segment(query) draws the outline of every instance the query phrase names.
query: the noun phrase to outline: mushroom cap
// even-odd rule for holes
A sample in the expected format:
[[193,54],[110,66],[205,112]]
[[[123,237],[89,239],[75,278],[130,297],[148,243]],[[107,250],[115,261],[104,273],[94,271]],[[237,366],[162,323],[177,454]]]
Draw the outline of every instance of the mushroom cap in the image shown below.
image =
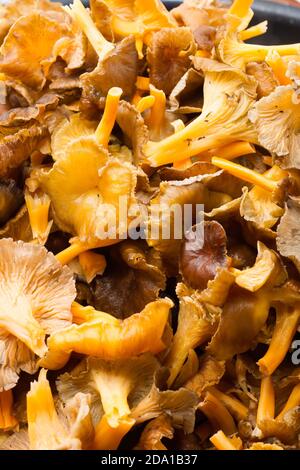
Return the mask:
[[[65,60],[70,68],[78,68],[83,65],[85,56],[85,49],[81,34],[74,30],[74,26],[70,21],[67,14],[62,22],[58,22],[37,11],[26,16],[22,16],[14,23],[1,46],[0,71],[15,79],[19,79],[27,86],[38,90],[42,89],[46,81],[47,75],[50,65],[54,63],[57,57],[60,56]],[[79,38],[76,38],[76,33]]]
[[[35,354],[41,356],[46,352],[45,337],[46,335],[69,326],[72,320],[71,305],[76,296],[75,284],[71,271],[66,267],[62,267],[53,254],[48,252],[44,247],[19,241],[15,242],[11,239],[0,239],[0,292],[2,308],[0,315],[1,343],[2,341],[1,356],[0,381],[3,388],[14,386],[17,380],[16,376],[21,369],[32,372],[35,358],[31,351]],[[11,369],[7,379],[3,378],[8,371]]]
[[277,87],[269,96],[263,98],[257,102],[249,112],[249,117],[256,129],[258,134],[259,144],[280,158],[282,168],[300,168],[300,161],[299,157],[300,151],[300,108],[298,99],[294,89],[291,85]]
[[150,82],[157,88],[164,91],[168,96],[172,90],[183,75],[187,72],[191,65],[191,56],[195,54],[197,48],[192,34],[189,28],[163,28],[153,34],[147,52],[147,59],[150,69]]
[[199,231],[195,230],[196,227],[187,232],[181,249],[180,264],[180,269],[185,282],[193,288],[202,290],[206,288],[208,281],[212,280],[216,277],[218,269],[229,267],[229,261],[227,255],[227,250],[226,246],[227,240],[226,233],[222,225],[215,221],[211,221],[202,223],[204,231],[203,238],[199,236]]
[[[126,232],[129,227],[123,227],[119,211],[122,198],[126,199],[128,210],[135,201],[135,190],[137,179],[136,168],[130,164],[109,156],[108,152],[102,147],[98,145],[92,137],[83,137],[67,146],[65,157],[58,160],[49,172],[40,174],[40,181],[42,189],[47,193],[51,200],[54,213],[54,218],[57,224],[61,229],[78,237],[84,243],[96,243],[108,237],[115,240]],[[110,234],[111,229],[114,233]]]

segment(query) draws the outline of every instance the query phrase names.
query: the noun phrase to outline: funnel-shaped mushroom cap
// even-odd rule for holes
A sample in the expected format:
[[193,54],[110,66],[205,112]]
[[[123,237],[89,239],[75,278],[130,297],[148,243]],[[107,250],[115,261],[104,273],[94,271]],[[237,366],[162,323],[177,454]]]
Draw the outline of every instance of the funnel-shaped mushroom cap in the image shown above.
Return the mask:
[[[114,229],[119,226],[118,222],[120,201],[123,196],[129,206],[135,202],[136,170],[131,164],[109,157],[108,152],[90,138],[82,138],[79,142],[75,142],[68,147],[68,154],[63,158],[57,161],[50,172],[41,176],[41,187],[50,197],[55,215],[55,219],[60,228],[79,237],[82,242],[94,243],[107,237],[110,228]],[[116,230],[116,235],[114,239],[119,235]]]
[[55,331],[62,329],[70,324],[72,318],[70,308],[76,294],[75,285],[71,271],[66,267],[62,267],[55,257],[42,246],[24,243],[20,241],[16,242],[10,239],[1,239],[0,244],[0,295],[1,299],[0,324],[1,353],[0,358],[0,388],[12,388],[17,380],[17,375],[20,369],[33,372],[34,355],[41,356],[48,350],[45,344],[45,336]]
[[78,68],[83,65],[85,57],[85,49],[82,36],[66,14],[64,20],[59,23],[55,20],[41,14],[33,12],[32,14],[20,17],[13,25],[5,39],[0,51],[1,55],[0,60],[0,71],[15,79],[20,80],[29,87],[36,89],[42,89],[46,81],[48,72],[50,67],[56,60],[58,56],[62,57],[68,65],[69,69]]

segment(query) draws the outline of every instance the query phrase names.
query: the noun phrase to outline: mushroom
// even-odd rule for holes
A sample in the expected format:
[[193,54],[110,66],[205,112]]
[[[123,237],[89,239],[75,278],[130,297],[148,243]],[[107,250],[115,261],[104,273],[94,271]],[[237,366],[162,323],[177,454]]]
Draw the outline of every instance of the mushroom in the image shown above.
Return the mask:
[[38,380],[31,383],[31,388],[27,395],[27,413],[28,425],[29,447],[32,450],[76,450],[86,449],[94,437],[94,430],[90,410],[90,399],[89,395],[81,393],[77,393],[73,395],[66,405],[57,411],[55,404],[49,383],[46,377],[47,371],[42,369],[39,374]]
[[37,124],[36,123],[28,127],[18,129],[16,133],[0,137],[0,177],[6,177],[12,169],[18,168],[22,163],[26,161],[33,152],[33,151],[38,149],[40,143],[47,137],[48,133],[46,126]]
[[272,375],[285,358],[290,348],[298,327],[300,319],[300,303],[296,303],[296,306],[285,305],[282,303],[276,305],[276,322],[275,326],[269,347],[265,355],[259,359],[258,363],[261,372],[265,375]]
[[[250,190],[244,189],[240,207],[240,215],[248,222],[252,223],[257,227],[261,229],[272,229],[276,224],[285,211],[279,204],[274,203],[272,192],[268,191],[260,186],[256,185]],[[280,182],[287,175],[276,166],[274,166],[264,174],[264,177]]]
[[121,101],[119,105],[117,114],[116,121],[118,125],[121,129],[123,133],[125,142],[128,147],[132,149],[133,155],[133,164],[138,165],[144,161],[145,159],[142,149],[144,145],[149,139],[149,133],[147,127],[141,114],[136,107],[125,101]]
[[78,325],[72,325],[60,332],[56,332],[48,338],[48,346],[49,350],[46,355],[39,363],[44,367],[56,370],[62,368],[68,361],[72,351],[83,354],[95,356],[107,360],[115,360],[121,358],[129,358],[147,352],[157,354],[165,349],[168,345],[170,341],[170,332],[168,322],[170,310],[173,306],[173,302],[169,298],[164,298],[150,303],[139,313],[133,315],[123,321],[117,320],[116,318],[109,315],[109,319],[104,319],[102,315]]
[[[56,257],[63,263],[67,263],[82,252],[92,248],[110,245],[118,242],[127,232],[129,223],[136,221],[136,212],[130,217],[130,211],[136,204],[135,192],[137,181],[137,169],[131,164],[109,155],[107,149],[112,129],[115,122],[120,96],[123,91],[118,88],[112,88],[108,95],[103,116],[94,133],[90,133],[90,125],[82,136],[81,128],[85,128],[85,124],[77,126],[78,120],[73,121],[68,130],[66,138],[62,137],[63,142],[69,141],[62,156],[61,152],[55,152],[58,144],[54,142],[54,154],[56,161],[51,170],[47,172],[42,170],[38,177],[41,189],[50,197],[55,221],[62,230],[77,237],[71,248]],[[121,216],[120,204],[125,201],[125,220]],[[56,138],[56,142],[61,142],[61,132]],[[74,133],[80,132],[79,137],[74,139]]]
[[178,24],[187,26],[191,29],[198,47],[200,51],[211,52],[214,45],[214,40],[218,29],[224,27],[226,18],[227,8],[222,8],[218,2],[213,1],[197,2],[185,0],[180,5],[172,10],[171,13],[175,18]]
[[175,85],[169,96],[169,100],[172,112],[179,112],[183,114],[196,113],[200,113],[202,109],[203,103],[202,91],[204,79],[202,74],[191,67],[180,79]]
[[79,262],[86,280],[88,284],[92,282],[95,277],[99,274],[102,275],[105,270],[107,265],[105,257],[103,255],[95,253],[91,251],[87,251],[79,255]]
[[279,84],[278,80],[277,80],[271,67],[265,62],[248,62],[246,69],[246,73],[252,76],[256,79],[258,83],[257,92],[259,99],[266,96],[270,95],[276,88]]
[[97,111],[101,105],[101,98],[104,99],[108,92],[113,87],[118,87],[122,88],[125,98],[129,99],[133,96],[135,89],[136,77],[138,73],[138,58],[134,40],[131,36],[116,44],[110,43],[113,48],[104,58],[100,58],[97,66],[90,72],[85,73],[81,75],[80,80],[83,91],[81,101],[83,111],[91,109],[89,113],[94,107]]
[[[107,8],[103,13],[108,17],[111,24],[112,31],[116,37],[123,38],[131,35],[135,37],[136,45],[140,58],[142,58],[143,42],[146,42],[148,37],[151,32],[164,27],[174,27],[177,25],[164,5],[159,0],[140,0],[142,1],[129,0],[121,9],[118,0],[102,0],[102,2]],[[77,0],[74,1],[73,11],[77,10],[79,13],[79,8]]]
[[32,232],[31,228],[27,209],[25,204],[17,213],[16,216],[11,219],[1,228],[0,233],[0,239],[5,238],[11,238],[15,241],[22,240],[20,241],[28,242],[32,240]]
[[38,241],[40,244],[44,245],[48,238],[53,222],[53,221],[48,222],[48,215],[51,201],[49,197],[45,194],[40,195],[36,194],[32,195],[27,191],[25,193],[25,199],[32,233],[33,239]]
[[259,45],[253,44],[247,44],[238,40],[237,38],[231,35],[227,35],[220,43],[218,47],[218,52],[223,62],[229,65],[245,70],[246,65],[250,62],[261,62],[265,60],[269,52],[274,50],[280,55],[286,56],[299,54],[300,48],[300,44],[293,44],[274,46]]
[[296,266],[299,272],[300,270],[300,252],[299,248],[300,238],[300,228],[299,224],[300,204],[299,198],[295,197],[290,197],[287,201],[284,214],[277,229],[277,248],[281,255],[285,257],[290,259]]
[[179,286],[177,290],[180,300],[180,304],[178,322],[178,326],[169,351],[163,364],[170,369],[170,375],[168,379],[168,386],[171,387],[179,373],[187,358],[191,349],[201,346],[210,340],[217,328],[218,314],[212,314],[208,312],[204,304],[197,300],[198,299],[184,294],[180,295]]
[[135,420],[131,418],[131,408],[133,403],[143,397],[151,387],[153,380],[153,376],[159,365],[158,361],[151,355],[143,355],[138,357],[125,360],[121,359],[113,362],[105,361],[98,358],[89,358],[81,364],[72,372],[60,376],[57,382],[57,387],[60,395],[65,403],[77,392],[90,393],[91,399],[92,413],[94,417],[95,433],[95,438],[90,447],[96,449],[112,450],[117,449],[121,440],[135,424]]
[[266,323],[268,317],[271,304],[270,298],[263,289],[255,293],[233,286],[229,295],[227,302],[225,303],[217,330],[207,348],[208,352],[219,360],[224,360],[231,359],[234,355],[247,351],[252,345],[260,331]]
[[168,96],[176,84],[191,66],[191,57],[196,53],[196,45],[192,34],[189,28],[162,28],[157,32],[153,33],[148,46],[147,55],[147,61],[149,65],[149,71],[150,81],[152,85],[161,90]]
[[146,233],[148,245],[155,248],[161,255],[168,273],[177,274],[181,242],[184,235],[184,230],[189,229],[187,225],[188,219],[183,227],[183,221],[178,218],[185,205],[189,204],[194,206],[204,204],[208,210],[221,206],[232,199],[226,194],[208,190],[207,185],[212,175],[208,173],[190,177],[181,181],[164,181],[160,183],[159,191],[151,201],[149,215],[146,225],[147,230]]
[[275,396],[274,385],[272,376],[264,376],[261,381],[260,395],[259,400],[256,419],[256,427],[253,433],[254,437],[265,439],[269,437],[275,437],[285,444],[290,444],[296,441],[298,437],[300,428],[300,415],[299,408],[300,400],[299,385],[294,388],[280,413],[275,418]]
[[[176,425],[180,427],[193,420],[195,410],[196,398],[192,392],[182,389],[175,391],[161,391],[158,387],[159,378],[162,372],[159,362],[152,355],[146,354],[126,360],[105,361],[97,358],[89,358],[78,366],[70,373],[63,374],[57,381],[57,387],[61,398],[66,403],[74,393],[80,391],[91,394],[91,404],[95,425],[95,438],[91,447],[95,449],[108,449],[113,450],[117,448],[121,440],[129,431],[135,425],[159,416],[165,412],[174,418]],[[183,416],[184,410],[187,416]]]
[[244,195],[240,201],[240,215],[248,222],[249,228],[257,232],[267,238],[276,238],[275,232],[270,229],[276,224],[284,210],[277,204],[282,204],[285,194],[285,187],[289,180],[289,174],[276,165],[263,174],[259,173],[244,166],[221,158],[213,157],[212,162],[215,166],[221,168],[232,175],[254,185],[250,192],[246,187],[244,190]]
[[188,158],[210,149],[241,140],[255,143],[258,138],[248,118],[248,112],[256,97],[256,81],[239,70],[212,60],[195,57],[194,62],[195,69],[204,71],[204,100],[202,113],[182,130],[158,142],[149,142],[145,147],[144,151],[149,161],[152,166],[159,166]]
[[60,5],[55,3],[48,0],[39,0],[37,3],[36,0],[25,0],[21,2],[17,0],[13,0],[3,6],[3,10],[2,15],[3,21],[1,27],[1,40],[3,40],[9,29],[21,16],[26,16],[31,13],[33,9],[37,12],[42,14],[50,18],[59,22],[63,20],[65,16],[64,12]]
[[101,0],[90,0],[90,5],[91,15],[94,22],[99,31],[102,33],[107,40],[112,41],[114,40],[114,32],[112,28],[112,14],[108,6]]
[[192,378],[185,383],[185,387],[193,391],[201,398],[204,396],[204,392],[214,386],[218,385],[225,373],[225,361],[219,361],[213,357],[205,353],[201,358],[198,371]]
[[71,323],[71,304],[76,295],[75,285],[72,274],[67,267],[63,267],[56,261],[54,256],[41,246],[29,244],[20,241],[14,242],[10,239],[0,239],[1,293],[3,311],[0,317],[0,355],[1,359],[0,376],[0,390],[7,390],[14,387],[18,380],[18,375],[21,369],[33,374],[36,367],[37,356],[42,357],[47,351],[45,340],[46,335],[66,327]]
[[11,390],[9,390],[0,392],[0,430],[4,430],[5,432],[10,431],[18,427],[18,421],[13,413],[13,396]]
[[132,411],[131,416],[135,419],[137,423],[143,423],[165,413],[173,418],[172,420],[174,428],[182,429],[187,434],[191,433],[194,428],[195,422],[195,413],[199,400],[195,393],[183,387],[177,390],[168,390],[166,386],[166,380],[168,376],[168,372],[164,367],[156,372],[152,386],[148,394],[141,400],[137,401],[136,405]]
[[249,113],[249,117],[257,130],[259,142],[262,146],[279,158],[281,168],[300,168],[299,154],[300,142],[300,108],[297,96],[292,85],[283,86],[277,87],[275,91],[268,96],[258,101],[253,107]]
[[[62,15],[64,19],[59,22],[46,15],[41,12],[35,12],[25,16],[21,16],[11,27],[1,47],[0,71],[13,79],[19,79],[24,84],[33,89],[40,90],[44,87],[47,77],[47,73],[51,64],[55,62],[56,58],[59,56],[66,62],[69,69],[74,69],[79,68],[83,65],[85,58],[85,49],[82,36],[67,14]],[[35,47],[37,43],[40,47]]]
[[172,424],[172,419],[167,415],[162,414],[158,417],[152,420],[147,424],[142,433],[138,443],[134,450],[153,450],[151,451],[160,450],[167,450],[167,447],[163,444],[162,439],[173,439],[174,435],[174,430]]
[[[160,292],[164,291],[166,287],[166,278],[162,268],[159,252],[138,241],[136,242],[127,240],[111,248],[107,256],[107,267],[106,271],[102,276],[98,276],[91,285],[92,303],[98,310],[107,311],[118,318],[123,319],[144,308],[148,303],[158,299]],[[121,284],[123,288],[121,293],[119,288]]]
[[[215,221],[205,222],[200,226],[192,228],[185,236],[185,239],[182,245],[180,259],[180,270],[184,280],[187,284],[193,288],[202,290],[206,288],[208,281],[213,280],[216,276],[219,268],[228,268],[230,264],[227,255],[226,243],[227,241],[225,231],[221,225]],[[203,235],[201,235],[203,229]]]
[[234,272],[236,276],[235,281],[237,285],[251,292],[255,292],[262,288],[264,285],[278,286],[284,284],[288,276],[286,271],[278,254],[272,250],[268,249],[262,242],[258,242],[257,247],[258,254],[254,266],[241,271],[234,269]]
[[0,226],[5,225],[9,219],[16,215],[17,212],[20,208],[23,202],[23,195],[22,191],[18,187],[14,180],[2,180],[0,183]]

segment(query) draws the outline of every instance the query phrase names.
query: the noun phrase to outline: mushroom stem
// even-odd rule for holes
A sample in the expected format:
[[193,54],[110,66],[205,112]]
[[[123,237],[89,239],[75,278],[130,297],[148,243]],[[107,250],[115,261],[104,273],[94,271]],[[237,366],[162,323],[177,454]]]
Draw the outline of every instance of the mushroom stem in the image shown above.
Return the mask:
[[94,441],[92,445],[92,450],[116,450],[124,436],[128,433],[135,424],[135,420],[130,418],[120,418],[118,424],[115,428],[110,425],[108,416],[105,414],[100,421],[96,426],[95,431],[95,436]]
[[217,450],[222,450],[226,451],[226,450],[230,451],[237,450],[230,440],[224,433],[221,429],[220,431],[217,432],[217,433],[210,437],[210,440]]
[[227,408],[223,405],[219,399],[209,392],[207,392],[204,400],[199,406],[200,411],[202,411],[211,423],[213,427],[220,429],[226,434],[230,435],[236,433],[236,426],[232,417]]
[[[251,143],[242,141],[240,142],[226,143],[226,139],[228,142],[228,136],[216,135],[208,136],[204,138],[190,142],[182,141],[174,145],[172,149],[155,154],[149,158],[150,163],[154,167],[172,163],[194,157],[199,157],[200,160],[205,159],[210,159],[215,155],[228,160],[232,160],[240,156],[256,153],[255,147]],[[178,135],[187,128],[181,128],[173,135]]]
[[216,157],[212,157],[212,164],[245,181],[261,187],[261,188],[271,192],[275,191],[278,187],[277,183],[254,171],[240,165],[227,160]]
[[138,76],[136,82],[136,88],[142,91],[149,91],[150,87],[150,78],[148,77]]
[[67,248],[62,251],[56,255],[56,259],[63,265],[67,264],[75,258],[80,254],[89,249],[89,247],[85,244],[83,244],[79,242],[74,242],[76,243],[73,243]]
[[143,51],[143,45],[144,47],[143,39],[140,37],[136,37],[135,42],[136,49],[138,56],[139,60],[143,60],[144,56]]
[[235,0],[228,11],[228,14],[233,15],[234,15],[240,18],[244,18],[248,13],[253,3],[253,0]]
[[138,112],[142,113],[148,109],[152,108],[154,106],[155,102],[155,97],[150,95],[151,96],[146,96],[140,99],[138,103],[136,105]]
[[30,445],[31,449],[37,449],[40,436],[40,433],[45,433],[47,436],[47,440],[49,443],[58,442],[59,436],[64,433],[56,411],[50,386],[46,376],[46,370],[42,369],[40,372],[38,381],[32,382],[30,390],[27,394],[27,408],[28,430]]
[[221,44],[226,45],[227,53],[231,52],[236,57],[243,60],[245,64],[251,61],[257,62],[261,62],[265,60],[267,55],[271,51],[276,51],[280,56],[293,55],[299,55],[300,49],[300,45],[299,43],[284,45],[275,45],[269,46],[252,44],[241,42],[236,41],[230,38],[226,38]]
[[123,92],[122,88],[116,87],[112,87],[109,91],[107,95],[105,107],[103,115],[101,120],[95,132],[95,138],[98,144],[106,148],[108,147],[110,136],[115,123],[120,99]]
[[87,37],[90,43],[98,55],[100,60],[103,60],[110,52],[114,50],[115,44],[108,42],[97,28],[88,12],[81,2],[80,0],[74,0],[72,5],[69,7],[65,7],[66,10],[84,33]]
[[287,402],[282,410],[278,415],[275,420],[281,421],[286,413],[292,409],[298,407],[300,404],[300,383],[293,388],[293,389],[289,397]]
[[53,222],[53,221],[48,222],[49,211],[50,207],[51,201],[48,195],[44,194],[40,197],[37,195],[32,196],[27,190],[25,193],[25,199],[26,205],[28,212],[33,238],[38,240],[39,243],[44,245],[48,238]]
[[271,375],[266,377],[262,378],[261,382],[260,395],[259,400],[256,421],[259,428],[261,424],[265,420],[270,419],[274,419],[275,411],[275,394]]
[[173,121],[171,124],[174,130],[174,134],[175,133],[182,131],[185,127],[185,125],[184,122],[180,119],[176,119],[178,120]]
[[280,84],[281,85],[288,85],[292,83],[292,81],[286,76],[287,70],[287,66],[284,62],[281,56],[276,51],[272,50],[267,54],[265,61],[271,67],[276,77]]
[[[193,120],[192,122],[179,132],[168,137],[159,142],[149,142],[145,147],[145,152],[151,163],[156,163],[158,167],[160,159],[166,162],[160,164],[166,164],[172,162],[174,159],[174,153],[178,155],[177,160],[182,160],[182,158],[187,158],[196,155],[199,151],[194,149],[192,154],[188,141],[194,139],[200,138],[205,132],[209,126],[209,122],[204,122],[201,114],[200,116]],[[202,151],[215,147],[216,139],[214,136],[210,136],[210,145],[206,148],[199,150]],[[202,140],[198,140],[200,141],[192,142],[192,144],[196,144]],[[183,156],[181,152],[182,150],[186,152]]]
[[268,28],[268,21],[264,21],[247,29],[243,31],[239,32],[239,36],[240,40],[245,41],[262,35],[266,33]]
[[241,156],[248,155],[256,153],[255,147],[251,143],[242,141],[237,141],[239,142],[234,142],[230,144],[211,150],[199,155],[200,160],[203,156],[211,158],[217,155],[221,158],[228,160],[233,160]]
[[6,391],[0,392],[0,429],[6,431],[10,430],[17,426],[18,425],[18,421],[17,420],[13,414],[13,397],[12,390],[10,390]]
[[63,265],[67,264],[82,253],[89,250],[113,245],[114,244],[119,243],[119,240],[112,240],[108,239],[106,240],[101,240],[93,245],[89,245],[85,243],[78,241],[74,242],[67,248],[63,250],[56,255],[55,256],[58,261]]
[[166,104],[166,96],[163,91],[158,89],[152,85],[150,85],[150,96],[153,96],[155,99],[155,103],[151,109],[151,113],[150,118],[148,124],[150,129],[154,131],[157,130],[158,132],[165,118]]
[[215,387],[211,387],[209,390],[221,403],[229,409],[232,415],[236,416],[237,419],[242,420],[246,420],[248,416],[248,408],[244,405],[238,400],[220,391]]
[[300,317],[300,306],[296,307],[293,312],[290,312],[289,307],[282,306],[282,308],[278,308],[276,314],[276,323],[270,345],[266,353],[258,362],[259,367],[261,372],[266,375],[271,375],[283,361],[289,349],[298,326]]
[[[192,161],[190,157],[183,159],[182,160],[173,162],[173,167],[180,170],[184,170],[188,168],[192,165]],[[185,128],[185,124],[184,123],[181,119],[177,119],[171,123],[172,126],[175,134],[181,131]]]
[[86,251],[79,255],[79,262],[84,274],[86,280],[89,285],[92,281],[98,274],[102,275],[105,270],[107,265],[105,257],[101,254],[95,253],[92,251]]

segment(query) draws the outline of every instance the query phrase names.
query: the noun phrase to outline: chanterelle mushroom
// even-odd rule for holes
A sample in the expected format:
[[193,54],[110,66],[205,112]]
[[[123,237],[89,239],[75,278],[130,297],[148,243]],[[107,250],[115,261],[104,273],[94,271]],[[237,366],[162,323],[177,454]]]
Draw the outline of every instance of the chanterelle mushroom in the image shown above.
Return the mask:
[[263,98],[255,104],[249,114],[249,118],[254,124],[258,133],[259,143],[269,151],[273,153],[278,157],[281,157],[281,166],[284,168],[300,168],[299,154],[300,144],[300,102],[295,91],[291,85],[277,87],[275,91],[268,96]]
[[62,267],[55,257],[42,246],[24,243],[20,241],[15,242],[11,239],[0,239],[0,296],[1,300],[0,323],[0,391],[7,390],[13,388],[18,380],[18,375],[21,369],[33,373],[35,366],[35,356],[43,356],[47,350],[45,339],[46,335],[70,325],[72,320],[71,305],[76,295],[75,285],[71,271],[66,267]]

